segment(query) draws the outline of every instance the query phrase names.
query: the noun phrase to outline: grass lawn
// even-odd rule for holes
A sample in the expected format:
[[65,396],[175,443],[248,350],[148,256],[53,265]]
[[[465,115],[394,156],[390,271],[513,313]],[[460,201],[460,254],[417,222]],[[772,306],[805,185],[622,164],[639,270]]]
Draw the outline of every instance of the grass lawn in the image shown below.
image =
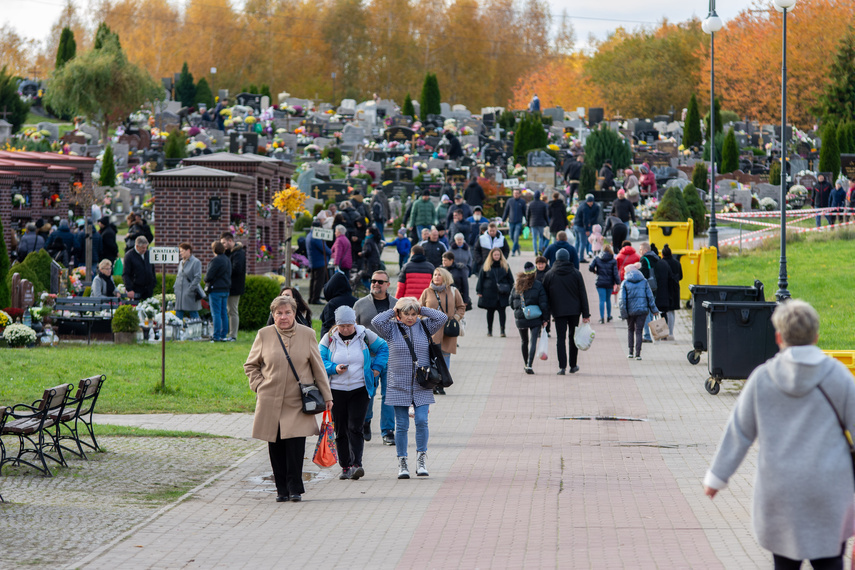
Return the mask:
[[[819,347],[828,350],[855,350],[855,323],[848,312],[852,310],[853,293],[852,260],[855,255],[855,231],[839,232],[844,239],[831,240],[827,235],[798,236],[787,244],[788,289],[793,297],[803,299],[811,303],[819,312],[821,320]],[[774,301],[778,278],[780,254],[778,240],[768,240],[760,247],[753,250],[746,250],[743,256],[735,255],[719,260],[718,282],[722,285],[751,285],[756,278],[764,283],[767,301]]]

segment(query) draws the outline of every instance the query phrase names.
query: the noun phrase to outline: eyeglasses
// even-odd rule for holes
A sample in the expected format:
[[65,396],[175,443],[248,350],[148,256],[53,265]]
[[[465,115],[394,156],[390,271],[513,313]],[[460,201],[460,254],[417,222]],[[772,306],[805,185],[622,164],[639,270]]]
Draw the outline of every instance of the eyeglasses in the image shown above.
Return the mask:
[[380,280],[372,279],[371,282],[371,284],[379,284],[388,283],[388,281],[384,280]]

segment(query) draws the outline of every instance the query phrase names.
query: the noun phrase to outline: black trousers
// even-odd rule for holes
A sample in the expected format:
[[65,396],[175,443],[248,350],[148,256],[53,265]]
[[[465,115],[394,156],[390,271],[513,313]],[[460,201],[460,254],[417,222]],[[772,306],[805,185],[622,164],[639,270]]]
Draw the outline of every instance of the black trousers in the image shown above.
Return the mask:
[[[535,327],[518,329],[521,337],[521,350],[526,367],[532,367],[533,362],[536,354],[537,343],[541,333],[541,329],[540,325]],[[531,341],[529,344],[529,332],[531,332]]]
[[278,495],[286,496],[304,493],[302,470],[306,438],[300,437],[281,439],[279,431],[275,442],[268,442],[268,449]]
[[[568,367],[568,348],[569,350],[569,366],[573,367],[577,366],[578,358],[578,349],[575,344],[574,337],[575,328],[578,326],[581,315],[572,315],[564,317],[555,317],[556,330],[557,336],[557,352],[559,367],[562,370]],[[569,332],[569,346],[568,343],[568,330]]]
[[362,387],[352,391],[332,390],[334,404],[332,414],[336,435],[336,446],[340,465],[344,469],[354,466],[362,466],[364,444],[363,427],[368,408],[369,400],[367,389]]
[[647,314],[641,314],[639,315],[629,315],[627,318],[627,330],[628,348],[629,354],[633,354],[633,347],[635,356],[640,356],[641,354],[643,330]]
[[[843,559],[846,543],[844,542],[839,555],[833,557],[814,559],[810,560],[811,565],[814,570],[843,570]],[[775,570],[798,570],[802,565],[802,560],[793,560],[783,556],[779,555],[773,553],[774,566]]]
[[326,281],[327,271],[327,267],[322,267],[320,268],[315,268],[311,269],[310,278],[310,291],[308,301],[311,304],[317,304],[319,303],[323,287]]
[[487,308],[487,317],[488,333],[492,334],[494,318],[494,314],[498,311],[499,318],[500,332],[503,333],[505,332],[506,320],[506,313],[504,307],[498,308]]

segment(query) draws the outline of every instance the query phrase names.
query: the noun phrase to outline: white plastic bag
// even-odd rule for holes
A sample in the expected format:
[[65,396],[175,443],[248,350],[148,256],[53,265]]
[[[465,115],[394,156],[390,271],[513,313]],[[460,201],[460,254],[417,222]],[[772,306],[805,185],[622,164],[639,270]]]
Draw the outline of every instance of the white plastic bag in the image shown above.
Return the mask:
[[545,329],[541,331],[537,346],[537,351],[536,356],[541,360],[548,360],[548,338]]
[[580,350],[585,351],[590,348],[595,337],[595,332],[589,323],[583,323],[576,328],[574,336],[574,340],[576,347]]
[[640,235],[640,231],[637,225],[633,223],[631,224],[630,233],[630,239],[634,241],[633,242],[639,239]]

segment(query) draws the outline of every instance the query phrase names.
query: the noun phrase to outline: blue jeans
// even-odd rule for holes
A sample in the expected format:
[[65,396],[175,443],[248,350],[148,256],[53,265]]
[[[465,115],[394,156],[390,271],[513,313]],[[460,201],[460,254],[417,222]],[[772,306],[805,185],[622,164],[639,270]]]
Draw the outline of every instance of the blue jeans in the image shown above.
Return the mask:
[[[395,428],[394,410],[392,406],[386,404],[387,378],[387,369],[381,373],[380,380],[381,406],[380,421],[380,429],[382,437],[389,434],[394,434]],[[374,396],[369,401],[368,411],[364,422],[369,423],[373,418],[373,414]]]
[[591,254],[591,246],[588,240],[585,229],[586,228],[574,225],[573,228],[574,234],[576,238],[576,242],[575,246],[581,261],[586,253]]
[[[188,318],[193,319],[199,319],[199,312],[197,311],[186,311],[187,315],[188,313]],[[176,314],[177,318],[182,319],[184,318],[184,315],[185,311],[180,310],[176,310]]]
[[510,235],[513,245],[511,250],[511,254],[521,251],[519,243],[519,239],[522,231],[522,222],[517,223],[509,223]]
[[534,252],[537,254],[541,254],[548,244],[548,240],[543,236],[544,227],[529,227],[532,235]]
[[225,340],[228,335],[228,325],[229,321],[228,317],[227,304],[229,293],[228,291],[213,291],[208,295],[213,322],[213,340]]
[[644,330],[643,339],[652,341],[652,338],[650,330],[648,326],[649,322],[653,319],[653,313],[649,311],[645,319],[643,330]]
[[[600,318],[605,320],[606,316],[611,319],[611,289],[597,287],[597,291],[599,296],[599,310]],[[606,312],[604,314],[604,307],[606,308]]]
[[[408,406],[394,406],[396,428],[395,433],[396,451],[398,457],[407,457],[407,441],[409,425],[409,419]],[[414,406],[415,413],[414,420],[416,431],[416,446],[417,452],[426,452],[429,434],[428,427],[428,417],[429,405]]]

